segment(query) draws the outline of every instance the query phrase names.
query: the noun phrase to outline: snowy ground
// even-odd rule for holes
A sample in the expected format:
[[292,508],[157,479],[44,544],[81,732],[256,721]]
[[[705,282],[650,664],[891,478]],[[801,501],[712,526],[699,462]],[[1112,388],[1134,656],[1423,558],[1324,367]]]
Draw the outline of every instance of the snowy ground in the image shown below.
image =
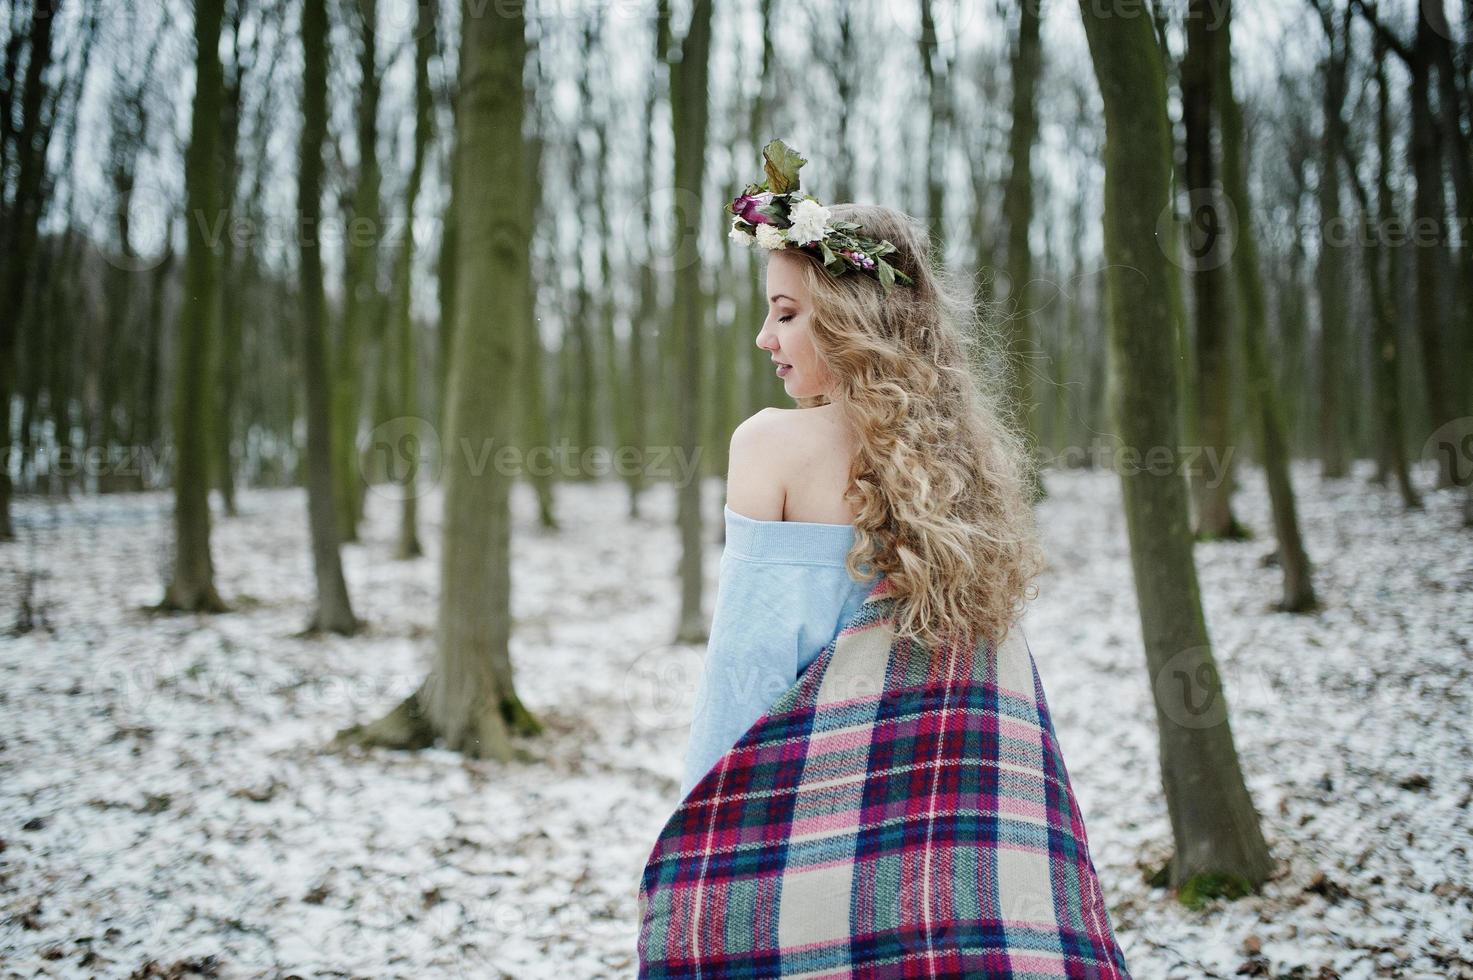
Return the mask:
[[[169,555],[170,498],[160,493],[17,505],[20,542],[0,548],[0,627],[8,628],[28,594],[38,627],[0,642],[0,977],[244,976],[593,978],[633,975],[637,875],[676,798],[685,731],[702,649],[667,645],[676,615],[674,497],[667,486],[648,493],[642,521],[626,521],[623,489],[609,483],[560,489],[561,534],[536,533],[530,491],[518,486],[514,658],[520,695],[549,729],[515,764],[468,762],[451,753],[332,755],[319,749],[339,726],[376,717],[420,681],[435,611],[435,559],[389,560],[397,503],[371,496],[363,543],[343,549],[355,609],[370,625],[360,638],[300,639],[311,589],[303,494],[289,489],[241,493],[239,517],[215,522],[214,560],[231,615],[154,617],[141,609],[159,597]],[[1355,478],[1324,486],[1308,464],[1295,471],[1305,533],[1325,611],[1303,618],[1271,612],[1279,573],[1260,564],[1269,543],[1203,545],[1197,550],[1207,611],[1242,763],[1281,873],[1260,896],[1191,913],[1143,883],[1141,872],[1168,854],[1169,840],[1116,478],[1105,472],[1052,473],[1040,514],[1053,564],[1024,625],[1047,691],[1120,939],[1137,978],[1255,975],[1280,977],[1473,976],[1470,671],[1473,642],[1473,550],[1451,494],[1428,494],[1425,514],[1403,514],[1393,495]],[[1269,516],[1259,473],[1247,471],[1239,516],[1266,535]],[[708,610],[719,560],[720,485],[709,486]],[[424,500],[425,544],[435,552],[438,499]]]

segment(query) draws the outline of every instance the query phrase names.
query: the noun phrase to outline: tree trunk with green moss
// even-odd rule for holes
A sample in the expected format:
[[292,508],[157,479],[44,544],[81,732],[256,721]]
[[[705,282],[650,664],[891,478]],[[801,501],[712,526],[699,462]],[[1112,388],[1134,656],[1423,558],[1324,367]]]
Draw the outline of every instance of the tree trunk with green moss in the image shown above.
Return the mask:
[[704,579],[702,555],[704,542],[701,486],[705,463],[699,453],[701,433],[701,345],[705,322],[705,304],[702,292],[702,265],[695,237],[705,221],[705,199],[701,196],[708,124],[707,80],[711,33],[712,0],[694,0],[690,24],[677,53],[669,59],[671,99],[675,142],[674,181],[678,213],[670,216],[678,242],[672,254],[682,258],[675,279],[674,324],[678,339],[678,446],[694,465],[685,482],[676,487],[681,555],[679,561],[681,597],[676,643],[700,643],[708,637],[702,603]]
[[326,341],[326,312],[321,251],[321,192],[323,168],[323,148],[327,127],[326,80],[328,20],[324,0],[305,0],[301,13],[303,58],[303,118],[300,149],[298,203],[301,225],[299,241],[302,319],[302,368],[305,391],[307,442],[305,455],[310,533],[318,602],[309,630],[328,630],[346,635],[356,632],[360,625],[353,613],[340,561],[338,513],[335,506],[332,436],[331,382]]
[[[526,292],[526,308],[524,314],[526,365],[522,373],[523,389],[520,399],[522,414],[521,432],[531,447],[551,447],[553,440],[545,378],[545,357],[537,316],[535,288]],[[545,464],[548,460],[539,458],[536,465],[527,467],[525,477],[533,488],[537,502],[539,526],[548,530],[556,530],[558,526],[555,510],[554,490],[557,480],[556,467]],[[540,122],[531,127],[536,131],[527,141],[527,171],[532,184],[539,188],[544,139]],[[537,228],[545,202],[539,190],[527,195],[527,228]],[[542,61],[532,48],[528,55],[538,64],[539,84],[526,92],[527,112],[535,115],[538,106],[537,93],[548,84],[542,76]]]
[[[429,63],[436,46],[435,17],[437,0],[417,0],[414,104],[415,108],[414,149],[403,201],[404,233],[395,268],[394,332],[381,347],[381,357],[397,368],[397,384],[391,385],[400,417],[419,417],[420,408],[417,382],[419,363],[414,337],[412,273],[416,247],[414,232],[414,213],[422,183],[426,157],[433,128],[433,107],[429,76]],[[422,555],[417,523],[418,465],[416,460],[402,472],[403,487],[396,557],[403,560]]]
[[362,412],[362,382],[365,342],[377,344],[383,357],[391,349],[383,330],[385,305],[378,286],[378,269],[383,236],[382,177],[377,151],[379,109],[381,86],[377,58],[377,0],[353,0],[358,35],[359,85],[356,108],[356,125],[359,159],[344,245],[344,292],[343,313],[332,366],[334,492],[341,541],[356,542],[366,486],[361,470],[357,435]]
[[[1190,531],[1186,482],[1178,467],[1142,465],[1120,475],[1148,670],[1153,687],[1163,783],[1176,850],[1162,877],[1190,904],[1208,895],[1238,896],[1254,889],[1269,876],[1272,865],[1240,767],[1202,610]],[[1088,0],[1080,0],[1088,43],[1103,97],[1106,124],[1104,237],[1114,425],[1121,440],[1147,458],[1153,447],[1178,446],[1177,338],[1170,292],[1178,287],[1173,268],[1155,235],[1158,218],[1167,204],[1171,183],[1171,137],[1162,58],[1151,23],[1145,18],[1112,17]]]
[[382,720],[340,731],[337,742],[424,749],[442,738],[444,747],[474,757],[507,760],[515,755],[511,737],[541,730],[515,693],[509,650],[511,628],[511,491],[517,470],[497,456],[506,447],[520,445],[519,374],[524,368],[530,268],[530,212],[525,201],[533,192],[522,128],[525,110],[523,71],[527,53],[524,16],[519,6],[497,16],[484,16],[467,0],[462,16],[458,173],[457,255],[461,265],[455,295],[455,325],[447,392],[447,429],[443,446],[444,519],[441,549],[441,591],[433,668],[421,686]]

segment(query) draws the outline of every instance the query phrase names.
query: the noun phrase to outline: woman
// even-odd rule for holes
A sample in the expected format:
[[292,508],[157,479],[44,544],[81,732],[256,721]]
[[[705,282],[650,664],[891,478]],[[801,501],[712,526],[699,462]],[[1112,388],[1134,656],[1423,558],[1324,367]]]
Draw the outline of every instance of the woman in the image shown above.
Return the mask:
[[977,383],[970,295],[934,267],[924,228],[889,208],[848,204],[826,208],[798,189],[802,158],[776,140],[763,150],[768,178],[731,202],[732,238],[765,250],[768,315],[755,342],[770,354],[797,410],[767,409],[744,422],[732,437],[726,508],[727,538],[705,671],[692,724],[681,803],[655,843],[640,886],[640,976],[1126,976],[1033,660],[1015,623],[1042,565],[1021,461],[1022,446]]

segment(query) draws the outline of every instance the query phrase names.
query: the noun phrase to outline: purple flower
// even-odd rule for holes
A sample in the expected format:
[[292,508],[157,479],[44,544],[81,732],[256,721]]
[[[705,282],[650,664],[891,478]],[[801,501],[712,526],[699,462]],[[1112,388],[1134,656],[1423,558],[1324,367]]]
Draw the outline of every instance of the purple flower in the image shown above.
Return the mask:
[[766,192],[754,195],[744,194],[734,199],[730,207],[735,215],[750,224],[754,225],[775,223],[769,216],[760,212],[759,208],[770,203],[774,197],[773,192]]
[[867,270],[873,270],[876,266],[874,260],[860,252],[852,250],[841,250],[841,254],[850,261],[851,264]]

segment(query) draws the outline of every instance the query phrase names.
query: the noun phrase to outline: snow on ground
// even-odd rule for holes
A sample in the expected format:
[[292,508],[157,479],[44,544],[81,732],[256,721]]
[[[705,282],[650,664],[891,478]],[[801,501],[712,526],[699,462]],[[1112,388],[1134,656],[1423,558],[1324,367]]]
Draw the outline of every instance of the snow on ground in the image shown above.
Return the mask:
[[[678,604],[673,490],[649,490],[636,521],[618,484],[559,487],[559,533],[538,532],[530,488],[517,486],[513,656],[519,693],[548,729],[513,764],[468,761],[444,751],[331,755],[320,748],[343,724],[376,718],[422,679],[435,614],[438,496],[421,500],[427,558],[392,561],[398,504],[371,494],[362,542],[342,550],[355,609],[370,625],[359,638],[300,638],[313,590],[301,490],[243,491],[237,517],[215,519],[214,558],[220,591],[237,611],[217,616],[151,616],[170,561],[170,497],[157,493],[17,503],[20,541],[0,548],[0,625],[30,607],[36,628],[0,637],[0,975],[30,976],[625,977],[634,974],[637,876],[673,806],[702,648],[670,646]],[[1272,612],[1280,575],[1261,563],[1269,541],[1198,546],[1205,605],[1243,768],[1280,871],[1259,896],[1189,912],[1141,877],[1171,846],[1116,475],[1098,470],[1050,473],[1040,517],[1053,565],[1023,625],[1041,672],[1117,930],[1135,977],[1473,977],[1470,835],[1473,729],[1467,722],[1473,619],[1473,552],[1453,495],[1428,493],[1426,513],[1403,514],[1393,495],[1355,478],[1324,484],[1308,463],[1295,470],[1302,520],[1325,610],[1309,617]],[[1264,536],[1270,527],[1260,473],[1243,472],[1238,515]],[[722,490],[708,483],[707,609],[715,596]]]

